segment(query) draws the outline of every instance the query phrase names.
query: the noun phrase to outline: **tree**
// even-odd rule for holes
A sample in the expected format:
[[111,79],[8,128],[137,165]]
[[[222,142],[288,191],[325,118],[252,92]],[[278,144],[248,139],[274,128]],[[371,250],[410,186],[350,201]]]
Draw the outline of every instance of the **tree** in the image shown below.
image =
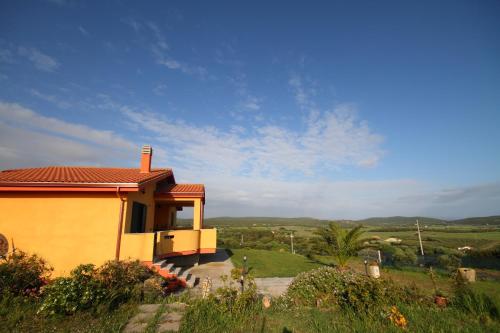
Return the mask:
[[364,243],[367,239],[360,239],[363,233],[361,224],[350,230],[344,229],[334,223],[330,223],[328,227],[320,228],[316,231],[317,235],[321,236],[325,250],[334,257],[338,266],[341,268],[345,268],[349,260],[356,255],[358,251],[365,247]]

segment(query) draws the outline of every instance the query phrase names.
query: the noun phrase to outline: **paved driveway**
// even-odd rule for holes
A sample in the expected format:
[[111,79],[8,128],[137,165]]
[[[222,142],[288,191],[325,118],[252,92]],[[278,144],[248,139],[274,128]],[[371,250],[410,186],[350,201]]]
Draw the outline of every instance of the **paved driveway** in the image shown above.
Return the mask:
[[[229,277],[234,266],[227,252],[223,249],[218,249],[215,254],[207,254],[200,256],[199,265],[191,268],[190,272],[202,280],[207,277],[210,277],[212,281],[212,290],[214,291],[218,288],[223,286],[223,283],[220,277],[227,274]],[[284,293],[292,281],[294,277],[285,277],[281,278],[275,277],[269,278],[256,278],[255,280],[258,292],[262,294],[274,296],[279,296]],[[199,288],[200,284],[196,287]]]

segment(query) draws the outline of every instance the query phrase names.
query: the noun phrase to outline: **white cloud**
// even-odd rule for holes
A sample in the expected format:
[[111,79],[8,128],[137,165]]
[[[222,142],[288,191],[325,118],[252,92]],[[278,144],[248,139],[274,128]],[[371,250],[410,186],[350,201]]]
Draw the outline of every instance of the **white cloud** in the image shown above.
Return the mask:
[[[308,120],[304,123],[305,131],[292,130],[268,124],[253,128],[233,126],[226,130],[205,126],[196,126],[177,120],[173,121],[150,112],[138,111],[131,107],[117,104],[107,96],[101,95],[103,102],[98,107],[118,112],[131,122],[154,147],[155,155],[153,162],[155,166],[174,167],[177,182],[201,182],[206,184],[207,194],[206,216],[310,216],[324,218],[362,218],[372,216],[403,215],[427,215],[441,217],[459,217],[477,215],[498,214],[498,201],[500,197],[500,183],[484,184],[446,189],[409,179],[395,179],[339,181],[328,175],[329,170],[346,165],[356,166],[375,163],[381,157],[380,146],[381,137],[370,130],[368,125],[358,120],[350,105],[340,105],[336,109],[319,114],[314,121]],[[62,164],[131,166],[138,160],[136,146],[112,131],[102,130],[45,116],[17,104],[0,102],[0,168]]]
[[308,216],[331,219],[341,219],[363,218],[373,216],[402,215],[418,215],[423,207],[417,203],[397,203],[397,195],[420,193],[426,189],[422,184],[412,180],[350,181],[312,180],[305,180],[300,178],[287,180],[275,180],[234,176],[217,176],[192,173],[187,173],[181,169],[177,169],[176,174],[177,181],[191,181],[195,179],[203,181],[206,185],[207,197],[206,215],[210,217],[217,216],[278,216],[289,217]]
[[410,195],[402,195],[396,200],[396,204],[407,204],[409,205],[416,204],[420,206],[422,215],[427,215],[448,218],[460,218],[470,216],[479,216],[498,215],[500,212],[498,205],[500,201],[500,182],[492,182],[458,187],[438,188],[432,188]]
[[142,24],[141,24],[136,20],[132,18],[122,18],[121,21],[132,28],[137,34],[142,28]]
[[[123,163],[130,162],[133,155],[125,152],[96,145],[91,145],[46,133],[20,128],[10,126],[0,122],[0,169],[54,165],[109,165],[118,162]],[[134,160],[138,160],[137,156]]]
[[46,132],[53,136],[63,137],[77,142],[96,144],[103,146],[111,147],[118,150],[129,151],[135,148],[135,145],[113,132],[108,130],[98,130],[84,125],[67,122],[56,118],[46,117],[18,104],[2,102],[0,100],[0,121],[12,128],[24,129],[22,131],[41,132]]
[[151,44],[150,48],[154,58],[157,64],[164,66],[172,70],[178,70],[185,74],[198,76],[199,78],[204,79],[208,78],[208,73],[207,69],[201,66],[194,66],[182,61],[177,60],[172,56],[170,52],[170,48],[160,28],[156,23],[152,22],[147,22],[146,25],[152,33],[155,41]]
[[312,88],[308,88],[304,87],[303,79],[297,74],[293,74],[289,80],[289,84],[294,91],[295,99],[300,108],[304,110],[311,110],[316,109],[315,103],[311,100],[311,96],[316,95],[316,90]]
[[7,63],[14,63],[14,60],[12,52],[8,49],[0,49],[0,62]]
[[243,107],[247,109],[257,111],[261,109],[261,104],[260,106],[261,100],[253,96],[251,96],[249,95],[243,103]]
[[79,26],[78,29],[82,35],[86,37],[90,36],[89,32],[84,28],[81,26]]
[[33,48],[19,47],[18,50],[18,54],[30,60],[37,69],[48,72],[53,72],[59,67],[59,63],[53,58],[43,53],[37,49]]
[[343,105],[333,110],[325,112],[320,116],[304,125],[307,130],[301,131],[293,131],[287,128],[269,125],[256,126],[248,132],[230,130],[226,131],[211,127],[198,127],[165,118],[153,113],[140,112],[129,107],[113,104],[107,105],[120,111],[133,122],[139,125],[154,135],[157,141],[165,144],[169,155],[174,157],[179,164],[190,169],[201,169],[226,174],[255,176],[271,178],[288,176],[293,173],[305,175],[317,175],[342,166],[374,166],[383,154],[381,149],[382,137],[372,132],[367,124],[358,120],[354,111]]
[[241,113],[244,111],[257,111],[261,110],[262,106],[263,99],[255,96],[251,93],[248,87],[246,74],[245,74],[238,69],[234,76],[229,77],[229,83],[235,87],[235,92],[239,99],[236,107],[237,107],[233,115],[235,119],[241,120],[245,120],[244,114]]
[[158,84],[154,87],[153,91],[156,95],[161,96],[163,96],[167,90],[168,88],[169,87],[165,84]]
[[62,109],[68,109],[71,105],[70,103],[63,100],[53,95],[50,95],[42,93],[35,89],[30,89],[30,94],[36,97],[51,103]]

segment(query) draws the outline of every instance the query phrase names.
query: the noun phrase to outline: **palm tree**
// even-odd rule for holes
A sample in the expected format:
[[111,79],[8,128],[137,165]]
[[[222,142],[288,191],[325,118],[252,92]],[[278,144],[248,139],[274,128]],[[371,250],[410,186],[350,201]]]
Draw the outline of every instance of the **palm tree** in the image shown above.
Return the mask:
[[337,265],[341,268],[345,268],[349,260],[356,255],[358,251],[365,247],[363,244],[367,239],[360,239],[363,233],[361,224],[350,230],[344,229],[339,226],[339,225],[332,222],[328,227],[323,228],[319,228],[316,232],[317,235],[321,236],[324,241],[325,249],[328,253],[332,255],[336,261]]

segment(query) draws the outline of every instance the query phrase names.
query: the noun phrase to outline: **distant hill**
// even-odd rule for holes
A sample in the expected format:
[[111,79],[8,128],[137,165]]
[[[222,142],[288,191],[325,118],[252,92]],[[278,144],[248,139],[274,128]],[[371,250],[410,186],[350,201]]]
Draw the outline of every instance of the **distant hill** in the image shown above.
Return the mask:
[[[359,220],[323,220],[306,217],[292,218],[268,217],[227,217],[205,218],[204,224],[210,226],[239,226],[243,227],[260,226],[305,226],[314,227],[323,226],[332,221],[334,221],[346,226],[361,224],[368,226],[406,226],[415,224],[417,218],[422,225],[500,225],[500,216],[476,217],[454,220],[448,220],[417,216],[412,217],[398,216],[393,216],[389,217],[376,217]],[[183,219],[178,221],[182,223]]]
[[262,226],[275,225],[290,226],[294,225],[301,226],[311,226],[316,227],[327,223],[330,221],[305,217],[293,218],[265,217],[218,217],[214,218],[206,218],[204,221],[205,224],[211,226],[240,226],[244,227],[255,226]]
[[500,216],[489,216],[487,217],[474,217],[456,220],[449,221],[448,223],[452,224],[465,225],[500,225]]
[[358,223],[368,225],[389,225],[393,226],[415,224],[418,218],[420,224],[436,225],[437,224],[447,224],[447,220],[418,216],[411,217],[397,216],[390,217],[375,217],[355,221]]

